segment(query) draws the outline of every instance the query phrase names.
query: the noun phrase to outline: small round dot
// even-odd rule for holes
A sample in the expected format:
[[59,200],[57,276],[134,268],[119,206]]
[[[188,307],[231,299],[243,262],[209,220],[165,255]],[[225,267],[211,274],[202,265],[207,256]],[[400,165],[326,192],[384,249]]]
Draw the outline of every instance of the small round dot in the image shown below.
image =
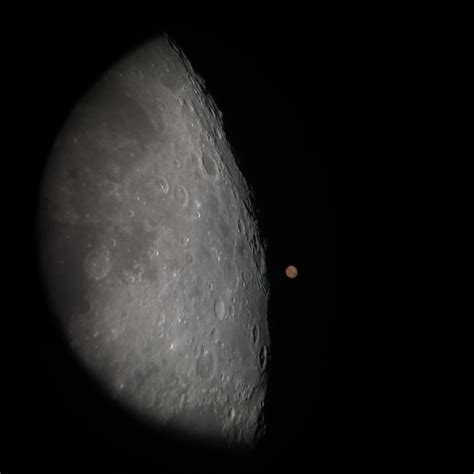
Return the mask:
[[293,279],[297,277],[298,275],[298,271],[296,267],[291,265],[287,267],[285,272],[287,277],[291,279]]

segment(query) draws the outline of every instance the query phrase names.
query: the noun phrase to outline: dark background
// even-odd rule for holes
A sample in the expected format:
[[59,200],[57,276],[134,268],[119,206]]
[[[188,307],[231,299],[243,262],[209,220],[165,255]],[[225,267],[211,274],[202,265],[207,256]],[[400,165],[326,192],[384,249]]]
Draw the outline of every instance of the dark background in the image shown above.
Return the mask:
[[[154,22],[152,11],[133,16],[123,15],[106,18],[74,14],[50,16],[17,25],[15,46],[20,63],[15,67],[14,90],[19,94],[17,128],[22,132],[21,154],[16,163],[28,170],[21,187],[25,205],[17,244],[24,248],[23,283],[17,287],[17,315],[26,330],[18,360],[17,409],[14,416],[15,434],[11,440],[16,462],[51,472],[170,472],[220,472],[253,470],[267,472],[320,468],[341,458],[346,446],[348,390],[345,366],[348,357],[340,319],[336,318],[336,211],[339,193],[337,148],[342,139],[335,126],[340,112],[340,57],[335,55],[334,38],[319,34],[317,25],[309,21],[211,26]],[[267,439],[253,456],[226,453],[214,447],[172,438],[142,425],[108,401],[73,361],[61,341],[60,333],[47,312],[35,264],[34,220],[37,186],[48,152],[71,107],[100,74],[126,50],[165,30],[181,47],[223,113],[225,130],[243,172],[254,192],[262,234],[267,244],[271,286],[269,321],[271,336],[270,383],[267,404]],[[284,270],[289,263],[297,267],[300,275],[293,281],[285,277]],[[15,189],[16,183],[5,183]]]

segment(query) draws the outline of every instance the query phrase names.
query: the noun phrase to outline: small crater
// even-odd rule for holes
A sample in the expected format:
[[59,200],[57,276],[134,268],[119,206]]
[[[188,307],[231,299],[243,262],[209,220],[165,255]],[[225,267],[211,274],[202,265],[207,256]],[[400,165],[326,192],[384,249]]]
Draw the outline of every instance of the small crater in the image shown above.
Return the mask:
[[233,318],[235,315],[235,308],[233,304],[232,303],[229,307],[228,312],[229,310],[229,316]]
[[94,279],[99,280],[105,277],[109,271],[111,266],[109,254],[106,250],[102,249],[95,249],[90,251],[87,255],[85,259],[85,270],[88,276]]
[[202,156],[202,165],[205,172],[207,176],[211,178],[215,178],[217,175],[217,167],[215,162],[213,158],[211,157],[206,153],[205,152]]
[[183,102],[185,107],[191,112],[194,112],[194,108],[191,101],[189,99],[185,99]]
[[221,321],[224,319],[225,313],[225,306],[223,301],[221,297],[217,297],[214,304],[214,312],[217,319]]
[[238,230],[240,234],[245,234],[246,228],[245,230],[245,225],[242,219],[240,217],[238,220]]
[[235,417],[236,413],[235,414],[235,409],[233,408],[231,408],[228,413],[228,417],[230,421],[233,421]]
[[193,353],[196,358],[200,356],[203,351],[203,349],[201,345],[199,344],[195,344],[193,349]]
[[187,253],[186,256],[186,262],[189,264],[193,264],[194,262],[194,257],[192,253]]
[[182,236],[181,238],[181,242],[183,246],[186,246],[189,242],[190,238],[186,236]]
[[267,362],[267,347],[264,345],[263,345],[259,353],[259,366],[261,371],[265,370]]
[[128,213],[128,217],[133,218],[135,214],[133,210],[129,210]]
[[215,328],[214,327],[211,331],[210,336],[211,340],[216,344],[219,338],[219,334],[217,329]]
[[187,205],[188,201],[188,193],[186,189],[182,186],[181,185],[177,185],[174,189],[174,197],[175,199],[178,203],[179,204],[184,207]]
[[258,325],[255,324],[253,327],[252,332],[252,340],[255,346],[256,344],[257,346],[259,339],[260,334],[259,330]]
[[132,284],[135,282],[136,278],[134,274],[132,272],[128,271],[124,271],[123,274],[123,279],[126,284]]
[[151,247],[148,252],[148,254],[151,260],[157,260],[160,254],[159,250],[156,248]]
[[160,193],[167,194],[169,189],[169,187],[168,183],[164,177],[160,176],[159,176],[155,178],[154,182],[156,187]]
[[198,356],[196,362],[196,366],[195,370],[197,378],[202,380],[206,380],[211,378],[214,372],[215,367],[215,363],[214,356],[212,352],[206,349]]

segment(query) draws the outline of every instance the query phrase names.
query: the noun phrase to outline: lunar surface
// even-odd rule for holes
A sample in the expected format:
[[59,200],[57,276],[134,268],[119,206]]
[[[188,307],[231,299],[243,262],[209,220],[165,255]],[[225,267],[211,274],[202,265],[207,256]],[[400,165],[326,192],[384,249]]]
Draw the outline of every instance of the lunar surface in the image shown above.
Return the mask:
[[267,383],[266,371],[270,350],[267,316],[268,287],[264,255],[248,187],[236,163],[224,133],[222,115],[181,50],[166,36],[149,42],[116,62],[77,103],[55,142],[42,181],[38,219],[39,254],[46,292],[52,308],[74,355],[108,394],[139,416],[159,427],[234,446],[253,447],[264,433],[263,409]]

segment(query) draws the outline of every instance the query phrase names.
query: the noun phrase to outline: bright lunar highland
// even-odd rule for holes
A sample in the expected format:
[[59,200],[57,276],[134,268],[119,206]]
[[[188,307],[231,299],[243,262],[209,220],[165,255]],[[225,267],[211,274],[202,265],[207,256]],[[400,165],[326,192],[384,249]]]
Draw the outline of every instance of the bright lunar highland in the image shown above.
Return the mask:
[[265,259],[248,185],[239,169],[224,133],[222,115],[182,52],[168,37],[160,37],[130,52],[113,64],[77,103],[55,141],[42,179],[38,216],[38,248],[44,284],[54,317],[58,320],[73,354],[107,393],[125,407],[162,429],[242,447],[254,447],[264,430],[263,408],[267,385],[267,367],[270,345],[267,321],[268,286]]

